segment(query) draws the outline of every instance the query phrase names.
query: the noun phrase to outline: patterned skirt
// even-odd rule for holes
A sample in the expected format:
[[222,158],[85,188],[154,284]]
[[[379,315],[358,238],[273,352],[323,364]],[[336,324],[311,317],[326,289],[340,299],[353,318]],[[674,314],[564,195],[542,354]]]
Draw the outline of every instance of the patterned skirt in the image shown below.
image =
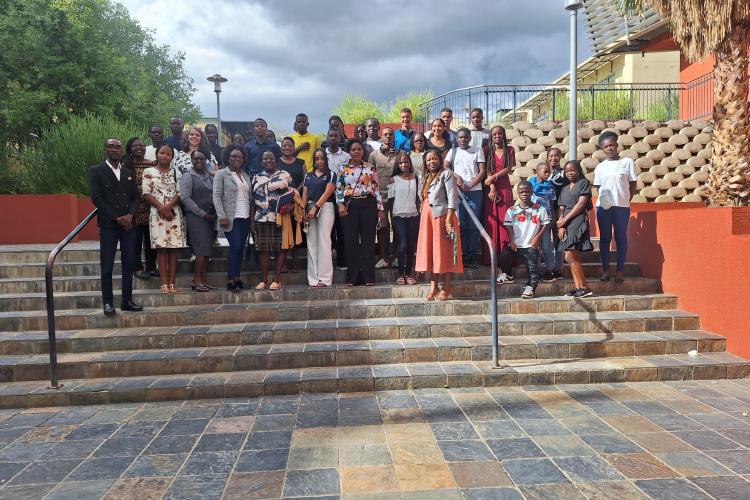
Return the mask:
[[281,247],[281,228],[274,222],[260,222],[256,224],[257,236],[255,242],[255,247],[258,252],[278,252]]

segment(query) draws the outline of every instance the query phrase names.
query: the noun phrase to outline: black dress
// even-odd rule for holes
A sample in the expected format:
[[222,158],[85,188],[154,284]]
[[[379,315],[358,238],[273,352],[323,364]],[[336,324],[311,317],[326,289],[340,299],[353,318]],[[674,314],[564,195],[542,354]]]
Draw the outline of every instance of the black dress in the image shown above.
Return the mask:
[[285,163],[282,159],[278,161],[278,165],[280,169],[289,173],[292,178],[292,187],[295,189],[301,185],[304,179],[305,173],[305,165],[303,160],[297,157],[294,162],[290,164]]
[[576,205],[580,196],[586,196],[590,199],[585,209],[568,222],[565,228],[565,233],[564,237],[559,244],[558,249],[562,251],[567,250],[576,250],[584,252],[593,251],[593,246],[590,240],[588,220],[588,211],[590,203],[591,193],[591,188],[590,183],[586,178],[582,178],[574,183],[563,186],[559,201],[559,205],[561,212],[561,217],[565,217]]

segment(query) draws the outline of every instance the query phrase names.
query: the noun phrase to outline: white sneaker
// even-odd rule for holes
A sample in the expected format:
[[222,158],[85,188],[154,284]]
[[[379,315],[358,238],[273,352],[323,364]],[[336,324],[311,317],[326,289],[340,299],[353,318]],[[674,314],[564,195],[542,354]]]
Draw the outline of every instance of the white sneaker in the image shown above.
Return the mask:
[[392,262],[391,263],[391,268],[393,268],[397,269],[398,267],[398,258],[394,258]]
[[347,271],[348,269],[348,267],[346,266],[336,266],[336,269],[343,271]]
[[505,273],[502,273],[497,277],[496,282],[499,284],[509,284],[514,282],[514,277]]
[[530,299],[534,297],[534,289],[530,286],[527,285],[524,289],[521,295],[521,298],[526,299]]
[[383,259],[381,259],[375,264],[375,268],[378,269],[383,269],[388,267],[388,263]]

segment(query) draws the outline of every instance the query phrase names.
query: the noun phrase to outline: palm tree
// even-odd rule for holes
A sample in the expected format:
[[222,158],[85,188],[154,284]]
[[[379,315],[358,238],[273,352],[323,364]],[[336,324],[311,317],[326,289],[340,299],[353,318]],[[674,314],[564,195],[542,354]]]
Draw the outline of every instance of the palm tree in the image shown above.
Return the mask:
[[708,202],[717,206],[738,205],[747,205],[750,192],[750,167],[748,163],[750,122],[748,115],[748,43],[750,39],[750,0],[612,0],[620,12],[627,16],[641,14],[645,3],[652,8],[664,19],[668,21],[674,39],[690,62],[700,61],[710,55],[714,55],[714,97],[713,118],[714,124],[712,164],[707,185]]

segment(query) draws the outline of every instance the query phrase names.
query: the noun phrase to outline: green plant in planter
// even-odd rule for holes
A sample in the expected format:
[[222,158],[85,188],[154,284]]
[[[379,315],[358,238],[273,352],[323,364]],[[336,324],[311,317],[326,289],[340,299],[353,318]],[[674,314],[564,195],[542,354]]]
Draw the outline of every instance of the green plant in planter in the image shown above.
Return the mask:
[[79,116],[74,116],[62,124],[49,127],[43,131],[39,140],[22,148],[19,155],[20,159],[19,175],[30,192],[40,194],[70,193],[83,196],[88,195],[87,170],[89,166],[101,162],[104,158],[104,142],[110,138],[117,138],[122,142],[124,155],[124,145],[130,137],[147,138],[147,130],[133,121],[117,119],[111,116],[96,116],[89,113]]

